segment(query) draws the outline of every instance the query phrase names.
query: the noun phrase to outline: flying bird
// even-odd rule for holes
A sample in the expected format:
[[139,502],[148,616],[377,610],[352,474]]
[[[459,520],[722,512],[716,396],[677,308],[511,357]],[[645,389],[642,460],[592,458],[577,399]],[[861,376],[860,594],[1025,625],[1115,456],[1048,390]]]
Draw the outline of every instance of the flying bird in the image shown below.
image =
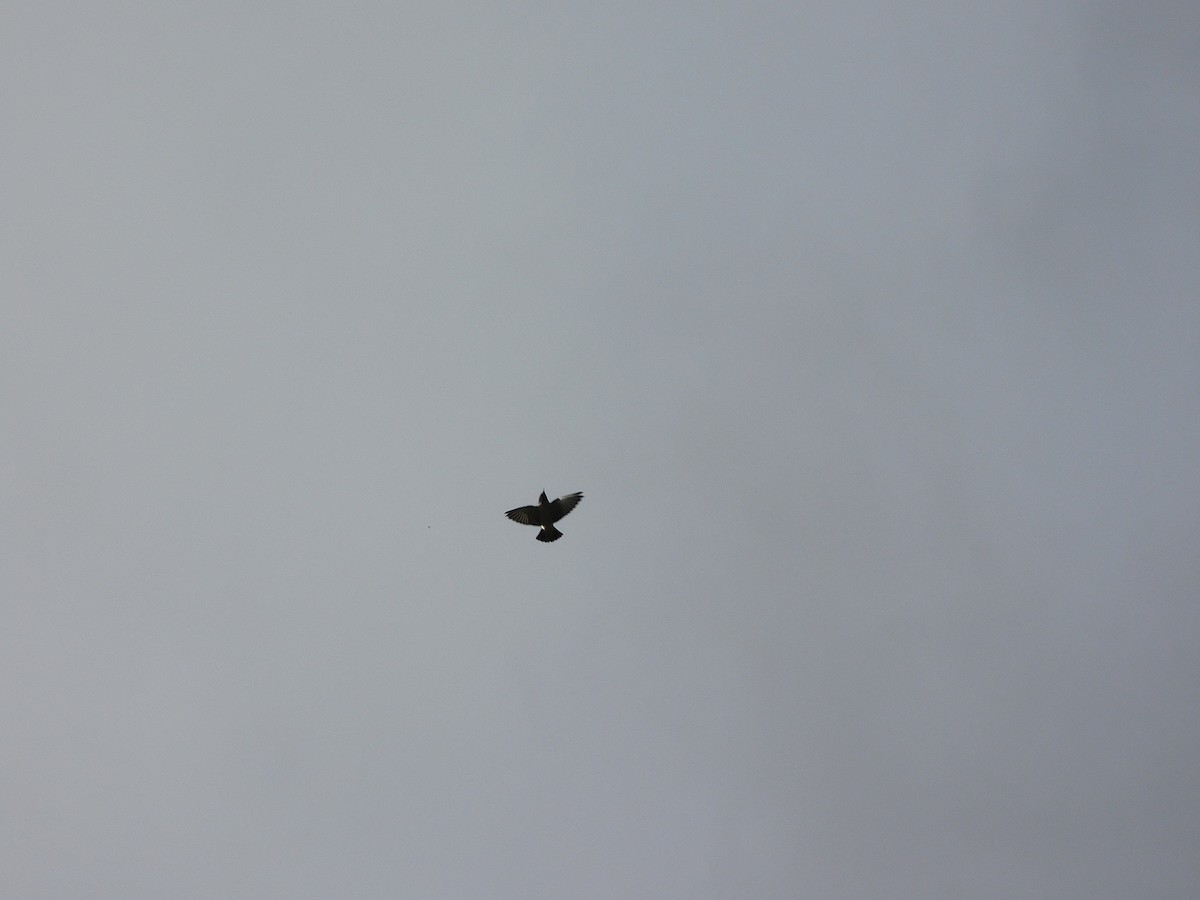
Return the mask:
[[561,537],[562,533],[552,524],[563,518],[579,503],[583,496],[582,492],[572,493],[551,501],[543,490],[540,496],[538,505],[524,506],[507,511],[505,515],[516,523],[540,527],[536,540],[544,542],[552,542]]

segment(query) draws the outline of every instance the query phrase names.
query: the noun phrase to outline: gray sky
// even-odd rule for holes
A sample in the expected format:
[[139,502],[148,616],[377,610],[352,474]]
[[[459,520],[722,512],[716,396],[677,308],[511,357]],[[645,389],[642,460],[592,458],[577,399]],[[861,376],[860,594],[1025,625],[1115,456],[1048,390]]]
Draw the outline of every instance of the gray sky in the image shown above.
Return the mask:
[[[1200,351],[1200,5],[1181,2],[481,4],[6,3],[0,35],[2,239],[0,661],[0,896],[25,898],[632,897],[1172,898],[1196,895],[1200,753]],[[543,490],[587,495],[552,546],[502,516]]]

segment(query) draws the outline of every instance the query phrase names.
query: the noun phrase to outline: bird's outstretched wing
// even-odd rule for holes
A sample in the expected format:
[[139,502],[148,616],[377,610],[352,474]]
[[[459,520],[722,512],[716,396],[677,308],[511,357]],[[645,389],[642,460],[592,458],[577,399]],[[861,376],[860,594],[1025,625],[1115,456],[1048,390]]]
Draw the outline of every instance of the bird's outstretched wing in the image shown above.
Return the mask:
[[550,504],[554,517],[554,521],[561,519],[574,509],[583,497],[582,492],[577,492],[560,497]]
[[541,523],[538,506],[524,506],[507,511],[505,515],[515,522],[522,524],[541,527]]

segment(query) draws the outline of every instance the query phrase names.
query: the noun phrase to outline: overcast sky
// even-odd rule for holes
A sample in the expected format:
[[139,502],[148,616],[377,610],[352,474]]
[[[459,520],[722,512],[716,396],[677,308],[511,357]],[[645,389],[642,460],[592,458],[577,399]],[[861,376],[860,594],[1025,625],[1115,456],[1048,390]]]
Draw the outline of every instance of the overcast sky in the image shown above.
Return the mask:
[[[0,896],[16,898],[1167,898],[1195,897],[1200,816],[1200,4],[1178,2],[828,3],[15,3],[0,11],[0,304],[0,528]],[[502,515],[541,492],[586,494],[552,545]]]

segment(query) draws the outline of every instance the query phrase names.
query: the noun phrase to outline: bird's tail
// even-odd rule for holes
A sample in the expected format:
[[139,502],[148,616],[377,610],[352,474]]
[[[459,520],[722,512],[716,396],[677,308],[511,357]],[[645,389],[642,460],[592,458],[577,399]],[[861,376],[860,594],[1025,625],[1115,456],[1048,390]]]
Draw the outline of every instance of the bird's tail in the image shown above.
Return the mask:
[[547,542],[551,542],[556,540],[562,536],[562,532],[557,529],[553,524],[546,524],[541,528],[536,536],[538,541]]

